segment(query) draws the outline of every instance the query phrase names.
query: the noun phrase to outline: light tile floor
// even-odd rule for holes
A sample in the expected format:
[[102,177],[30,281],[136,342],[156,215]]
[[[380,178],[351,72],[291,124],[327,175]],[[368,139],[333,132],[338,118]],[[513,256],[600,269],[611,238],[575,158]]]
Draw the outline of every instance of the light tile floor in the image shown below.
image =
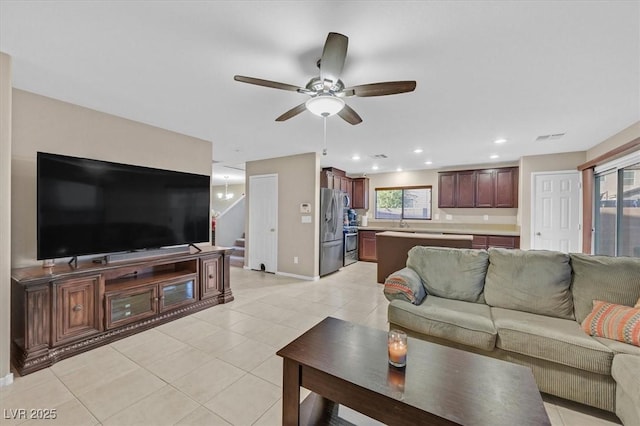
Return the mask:
[[[279,425],[281,421],[281,393],[282,361],[274,352],[328,315],[387,331],[387,302],[382,293],[382,286],[375,282],[376,264],[358,262],[316,282],[311,282],[232,267],[231,284],[235,298],[233,302],[206,310],[57,363],[50,368],[16,379],[12,385],[0,389],[1,425],[90,425]],[[545,395],[545,405],[554,426],[588,426],[621,424],[612,414]],[[57,409],[57,420],[11,420],[13,409]]]

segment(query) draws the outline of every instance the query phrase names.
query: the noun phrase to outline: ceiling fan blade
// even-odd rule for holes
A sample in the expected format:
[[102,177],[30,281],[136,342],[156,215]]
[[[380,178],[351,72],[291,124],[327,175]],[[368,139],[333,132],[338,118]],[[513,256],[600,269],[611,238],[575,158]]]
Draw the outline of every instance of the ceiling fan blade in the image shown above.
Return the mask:
[[349,123],[353,125],[356,125],[362,122],[362,119],[352,108],[345,104],[343,108],[337,114],[343,119]]
[[395,81],[393,82],[384,82],[367,84],[345,88],[343,91],[346,96],[368,97],[390,95],[415,91],[416,85],[416,81]]
[[249,77],[237,75],[235,75],[234,80],[236,81],[267,87],[278,89],[293,91],[306,90],[304,89],[293,85],[267,80]]
[[342,72],[346,58],[348,43],[348,37],[338,33],[330,32],[326,40],[320,62],[320,78],[324,81],[330,80],[333,83],[337,82]]
[[291,109],[284,113],[275,120],[276,121],[284,121],[289,119],[301,113],[306,110],[305,102]]

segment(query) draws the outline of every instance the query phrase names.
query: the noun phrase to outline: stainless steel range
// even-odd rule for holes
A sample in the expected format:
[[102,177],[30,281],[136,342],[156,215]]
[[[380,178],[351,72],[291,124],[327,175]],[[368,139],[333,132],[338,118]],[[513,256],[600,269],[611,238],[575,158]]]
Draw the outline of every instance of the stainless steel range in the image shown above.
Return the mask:
[[344,266],[354,263],[358,261],[358,230],[357,226],[344,226],[343,232],[344,234]]

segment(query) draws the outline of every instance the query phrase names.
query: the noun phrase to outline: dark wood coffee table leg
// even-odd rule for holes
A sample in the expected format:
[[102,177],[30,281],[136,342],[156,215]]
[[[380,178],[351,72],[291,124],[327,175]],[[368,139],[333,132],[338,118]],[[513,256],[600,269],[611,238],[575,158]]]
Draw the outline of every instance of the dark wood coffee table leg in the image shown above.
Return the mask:
[[338,421],[338,404],[313,392],[300,404],[300,388],[304,367],[298,363],[284,357],[283,372],[283,401],[282,424],[286,426],[293,425],[302,425],[343,424]]
[[300,364],[290,359],[284,358],[283,361],[283,379],[282,420],[283,426],[295,426],[299,425],[300,413],[300,368],[301,370]]

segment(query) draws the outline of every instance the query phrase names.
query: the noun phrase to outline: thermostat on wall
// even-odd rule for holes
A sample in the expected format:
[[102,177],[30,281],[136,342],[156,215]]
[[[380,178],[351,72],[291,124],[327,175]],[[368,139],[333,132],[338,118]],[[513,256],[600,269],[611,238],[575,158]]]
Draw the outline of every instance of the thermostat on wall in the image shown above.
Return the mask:
[[300,213],[304,214],[307,213],[311,213],[311,204],[309,203],[301,203],[300,206]]

